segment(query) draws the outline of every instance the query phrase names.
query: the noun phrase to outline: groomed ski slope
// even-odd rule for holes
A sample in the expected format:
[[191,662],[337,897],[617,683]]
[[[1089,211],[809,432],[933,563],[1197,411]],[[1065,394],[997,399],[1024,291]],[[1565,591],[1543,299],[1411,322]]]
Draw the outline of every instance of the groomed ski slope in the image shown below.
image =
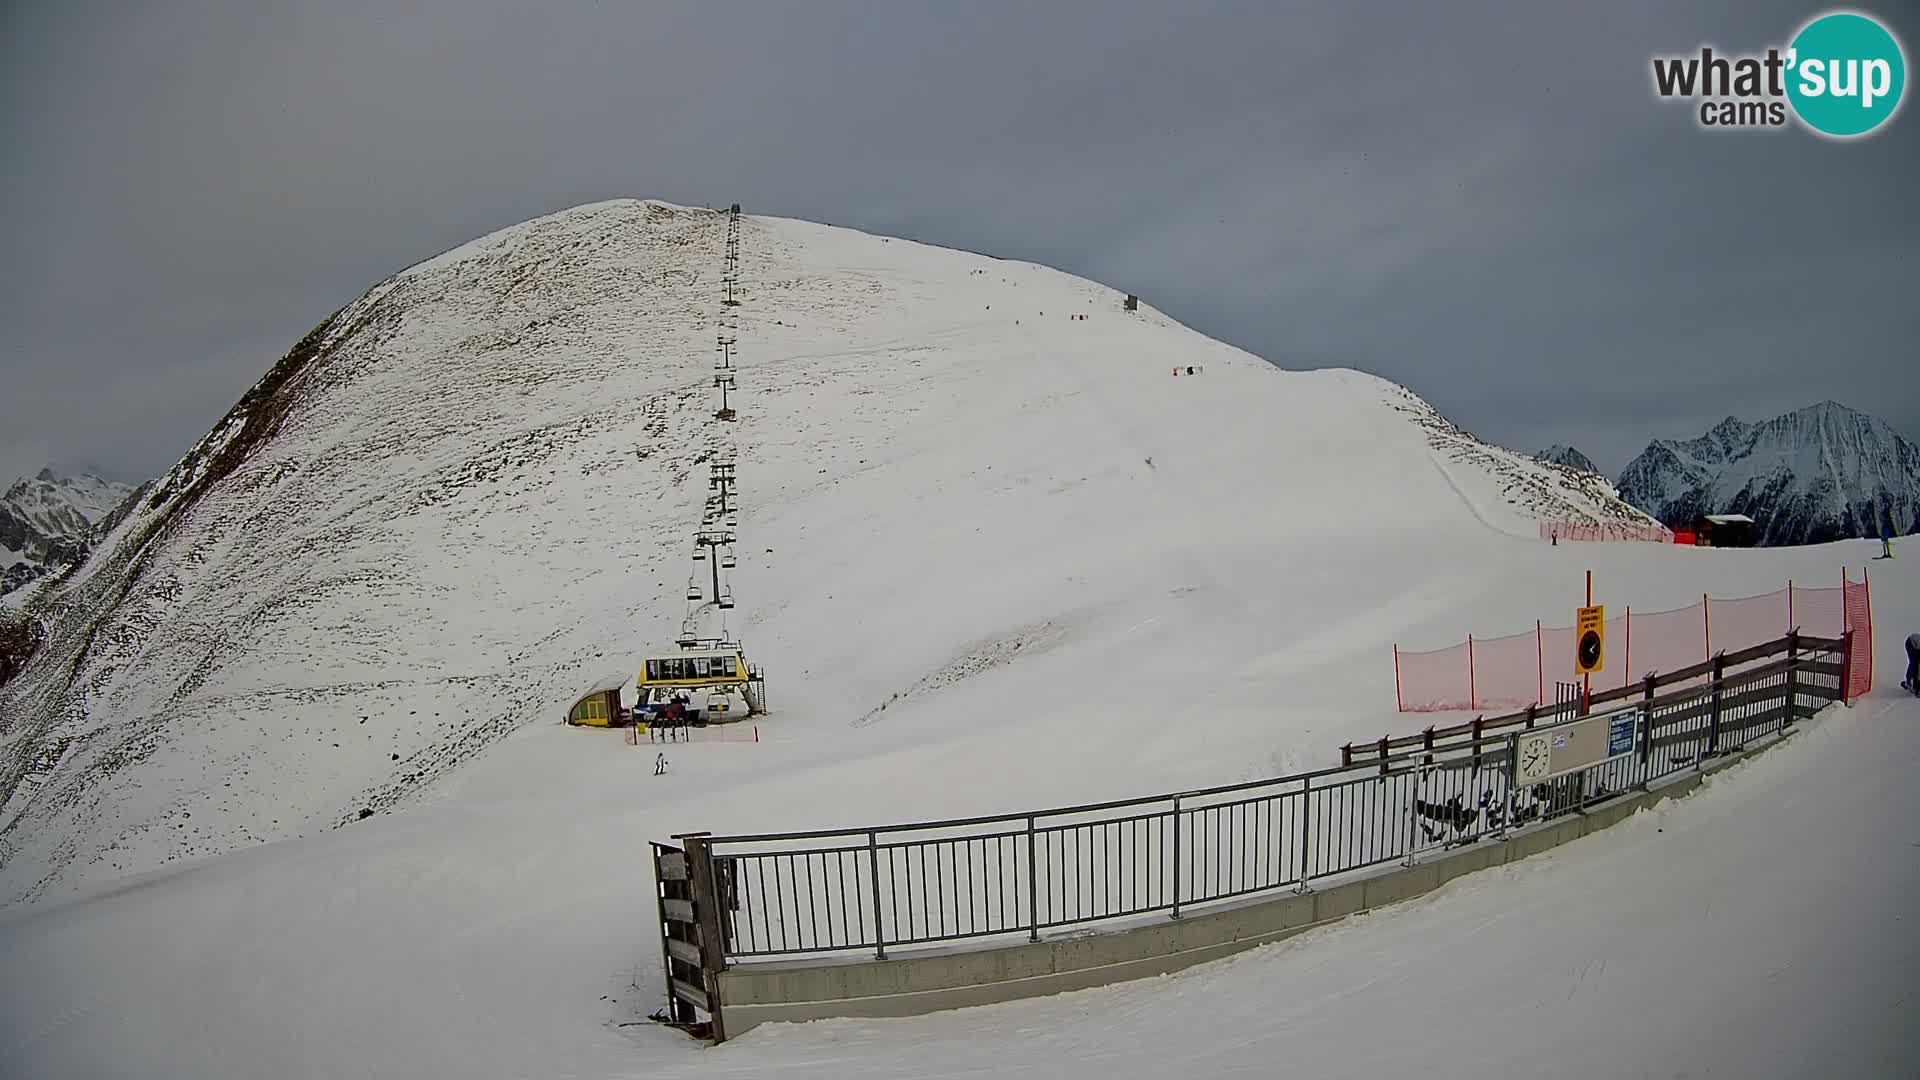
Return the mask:
[[[705,438],[720,227],[684,298],[581,239],[636,227],[637,204],[616,204],[523,226],[417,268],[381,294],[409,301],[379,318],[348,379],[328,384],[173,536],[135,597],[152,624],[88,674],[100,700],[166,734],[154,750],[19,827],[0,884],[37,897],[0,911],[0,1060],[22,1075],[540,1077],[1055,1074],[1274,1074],[1276,1061],[1361,1062],[1348,1075],[1435,1070],[1437,1044],[1479,1065],[1526,1022],[1537,1042],[1588,1022],[1582,987],[1604,987],[1606,1044],[1538,1067],[1551,1075],[1640,1075],[1668,1056],[1741,1045],[1751,1075],[1790,1075],[1794,1046],[1835,1046],[1796,1027],[1844,963],[1863,987],[1913,987],[1892,899],[1911,894],[1915,706],[1887,697],[1836,717],[1835,727],[1671,813],[1701,816],[1687,848],[1635,826],[1416,905],[1187,975],[1015,1007],[896,1022],[763,1028],[714,1052],[641,1020],[661,1003],[644,842],[680,831],[800,828],[997,811],[1218,783],[1330,762],[1339,743],[1426,724],[1393,714],[1390,644],[1422,648],[1570,617],[1590,567],[1602,601],[1647,610],[1857,574],[1871,546],[1712,552],[1650,545],[1542,545],[1496,475],[1434,451],[1395,388],[1355,372],[1282,372],[1057,272],[798,223],[749,218],[741,246],[750,291],[739,330],[741,527],[735,627],[770,677],[760,743],[674,746],[666,776],[618,734],[557,725],[574,689],[672,639],[704,483],[681,447]],[[1904,561],[1872,563],[1881,626],[1920,626],[1920,594]],[[547,290],[541,312],[566,312],[563,344],[504,351],[488,342],[531,319],[513,290]],[[1660,929],[1682,870],[1716,903],[1710,921]],[[454,768],[426,768],[436,752],[497,715],[517,720]],[[1797,949],[1791,993],[1763,998],[1767,941]],[[1751,1007],[1679,1015],[1658,979]],[[492,456],[515,433],[578,423],[592,434]],[[1830,920],[1815,887],[1885,880]],[[216,622],[225,643],[202,684],[179,682]],[[1901,633],[1881,633],[1881,687],[1894,684]],[[1884,1047],[1887,1013],[1863,1009],[1849,1023]],[[1565,911],[1601,929],[1543,944]],[[393,811],[327,830],[368,797]],[[700,239],[703,220],[674,212],[659,228]],[[248,614],[292,594],[301,616]],[[1623,961],[1599,947],[1646,940]]]

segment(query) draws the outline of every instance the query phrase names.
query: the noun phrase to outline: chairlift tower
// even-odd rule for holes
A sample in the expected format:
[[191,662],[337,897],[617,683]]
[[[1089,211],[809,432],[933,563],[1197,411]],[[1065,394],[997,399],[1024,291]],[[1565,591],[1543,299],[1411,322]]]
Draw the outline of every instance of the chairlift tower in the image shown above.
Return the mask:
[[[720,552],[715,552],[710,561],[712,593],[713,600],[721,609],[731,609],[733,605],[730,587],[723,589],[719,571],[723,560]],[[731,531],[720,529],[703,529],[696,536],[696,545],[700,548],[731,548],[735,538]]]
[[732,463],[718,464],[712,465],[709,486],[718,493],[711,498],[710,503],[715,504],[721,516],[731,518],[735,512],[729,501],[732,489],[737,480]]

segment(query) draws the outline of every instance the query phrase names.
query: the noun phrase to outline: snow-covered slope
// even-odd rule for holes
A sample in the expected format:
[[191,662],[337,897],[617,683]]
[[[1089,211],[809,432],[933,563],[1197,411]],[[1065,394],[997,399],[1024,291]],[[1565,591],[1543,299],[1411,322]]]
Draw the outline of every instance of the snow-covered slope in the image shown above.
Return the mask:
[[[711,398],[724,218],[704,211],[625,201],[582,208],[487,237],[387,281],[301,342],[36,611],[50,634],[27,673],[0,691],[10,798],[0,838],[0,1060],[23,1075],[182,1078],[645,1076],[716,1069],[760,1076],[791,1038],[818,1070],[836,1034],[761,1029],[712,1053],[643,1020],[662,1000],[644,841],[682,831],[832,827],[1136,796],[1331,764],[1340,743],[1420,726],[1395,713],[1391,643],[1424,648],[1570,618],[1592,569],[1596,601],[1648,610],[1859,573],[1867,545],[1756,551],[1537,542],[1532,516],[1632,515],[1548,466],[1478,444],[1401,389],[1352,371],[1284,372],[1063,273],[802,223],[749,216],[742,229],[736,424],[715,423]],[[741,516],[733,627],[770,681],[759,741],[628,747],[618,732],[560,726],[566,704],[601,675],[670,645],[684,615],[690,536],[707,492],[702,455],[723,444],[737,452]],[[1244,984],[1193,979],[1177,1026],[1151,994],[1119,1015],[1165,1059],[1260,1069],[1305,1026],[1280,1025],[1303,961],[1265,978],[1273,1009],[1251,1009]],[[1656,888],[1622,912],[1602,889],[1646,862],[1638,858],[1524,902],[1564,914],[1571,894],[1657,943],[1671,975],[1699,975],[1759,925],[1884,942],[1883,905],[1850,920],[1706,913],[1696,934]],[[1460,1009],[1515,1016],[1554,996],[1553,1023],[1572,1024],[1593,939],[1523,919],[1507,964],[1431,1027],[1484,1050],[1487,1028],[1456,1024]],[[1406,987],[1358,968],[1375,989],[1444,1000],[1461,953],[1420,968],[1418,947],[1477,942],[1520,911],[1491,892],[1471,913],[1411,936]],[[871,1025],[843,1046],[846,1075],[894,1075],[923,1061]],[[1876,612],[1897,627],[1920,619],[1915,582],[1874,567]],[[1111,1026],[1088,1024],[1029,1072],[1076,1054],[1115,1076]],[[1775,859],[1714,863],[1721,896],[1778,883]],[[1245,1016],[1249,1061],[1202,1057],[1226,1044],[1185,1016]],[[1754,1030],[1746,1009],[1661,1033],[1716,1046]],[[1836,843],[1819,869],[1844,880],[1870,872],[1873,852]],[[1002,1015],[972,1047],[1025,1045]],[[1086,997],[1043,1003],[1063,1031]],[[1632,1009],[1608,1013],[1601,1030],[1636,1029]],[[1546,995],[1523,964],[1549,954]],[[1855,958],[1807,935],[1807,956]],[[1901,646],[1882,636],[1882,683]],[[1628,1005],[1674,998],[1615,991]],[[1709,835],[1707,851],[1750,850]]]
[[[1319,1077],[1488,1076],[1520,1056],[1548,1076],[1908,1076],[1920,1052],[1907,1021],[1920,972],[1910,935],[1920,704],[1890,689],[1900,637],[1880,635],[1881,689],[1854,709],[1835,707],[1800,741],[1712,779],[1703,794],[1531,860],[1460,880],[1431,896],[1183,974],[1037,1000],[902,1020],[763,1026],[714,1050],[644,1019],[664,1003],[645,840],[695,828],[791,828],[911,818],[932,805],[1033,806],[1035,767],[1063,800],[1167,789],[1333,759],[1332,744],[1391,722],[1392,673],[1377,651],[1349,664],[1310,634],[1275,647],[1304,661],[1282,692],[1252,711],[1193,682],[1183,703],[1137,706],[1159,668],[1204,670],[1205,649],[1232,647],[1220,634],[1186,645],[1194,616],[1238,616],[1217,594],[1144,590],[1116,639],[1100,643],[1112,692],[1059,724],[1044,680],[1071,645],[1024,672],[1014,663],[941,690],[966,700],[925,724],[926,702],[897,705],[884,722],[783,731],[780,714],[762,724],[762,743],[669,745],[667,773],[654,776],[655,746],[625,747],[618,733],[540,725],[509,735],[427,801],[344,828],[117,881],[75,898],[0,908],[0,1058],[19,1076],[137,1076],[154,1080],[316,1080],[346,1076],[521,1078],[1026,1076],[1077,1077],[1266,1076],[1283,1060]],[[1489,627],[1581,599],[1582,569],[1593,565],[1600,600],[1656,604],[1692,586],[1723,595],[1751,594],[1784,577],[1819,581],[1870,545],[1723,551],[1654,544],[1460,546],[1399,544],[1347,564],[1340,538],[1285,550],[1293,574],[1370,572],[1397,582],[1388,609],[1323,613],[1323,634],[1352,641],[1417,628],[1438,596],[1454,618]],[[1920,576],[1873,563],[1876,622],[1920,626]],[[1257,582],[1256,600],[1281,592],[1278,573]],[[1136,624],[1150,610],[1181,633]]]
[[[725,214],[646,202],[591,205],[507,229],[402,272],[315,329],[178,465],[158,481],[48,608],[49,637],[28,672],[0,693],[11,792],[29,761],[58,739],[74,747],[48,787],[13,799],[0,882],[9,898],[326,827],[392,804],[517,726],[553,721],[595,676],[669,646],[685,612],[683,595],[708,458],[723,441],[737,442],[743,519],[733,627],[770,675],[777,733],[833,730],[913,699],[970,700],[938,689],[1009,663],[1049,674],[1047,690],[1017,705],[1093,731],[1104,708],[1257,708],[1273,694],[1242,686],[1350,648],[1340,621],[1397,599],[1399,587],[1354,579],[1257,581],[1285,545],[1340,538],[1356,556],[1409,535],[1534,539],[1533,516],[1635,515],[1621,503],[1457,431],[1405,390],[1355,371],[1285,372],[1146,310],[1123,312],[1120,293],[1055,271],[800,222],[745,219],[735,425],[712,419]],[[1177,634],[1198,665],[1114,681],[1102,652],[1132,634],[1131,648]],[[1277,651],[1316,628],[1308,654]]]
[[1619,480],[1620,496],[1671,525],[1684,524],[1700,513],[1742,513],[1756,520],[1762,543],[1773,545],[1821,543],[1838,539],[1879,536],[1884,525],[1898,534],[1920,532],[1920,450],[1882,421],[1829,400],[1755,425],[1730,417],[1699,438],[1684,441],[1656,440],[1627,466]]
[[1586,473],[1600,473],[1594,462],[1576,448],[1557,444],[1534,454],[1536,460],[1566,466]]
[[49,572],[65,566],[83,555],[94,529],[134,491],[131,487],[85,474],[63,476],[45,468],[33,477],[20,479],[0,495],[0,594],[7,594]]
[[[1530,520],[1584,523],[1648,525],[1656,524],[1649,516],[1622,500],[1612,484],[1595,472],[1529,456],[1487,443],[1458,427],[1404,388],[1398,390],[1404,400],[1396,405],[1428,433],[1429,442],[1448,460],[1468,467],[1466,473],[1476,479],[1491,478],[1497,487],[1497,506],[1485,520],[1491,526],[1493,517],[1503,518],[1516,509]],[[1473,499],[1456,486],[1463,498]]]

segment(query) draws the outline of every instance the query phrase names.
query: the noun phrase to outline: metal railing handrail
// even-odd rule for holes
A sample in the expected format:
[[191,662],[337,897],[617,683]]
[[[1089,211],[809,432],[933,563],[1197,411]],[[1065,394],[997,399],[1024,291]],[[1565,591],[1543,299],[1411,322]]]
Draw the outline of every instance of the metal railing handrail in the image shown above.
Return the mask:
[[[1784,737],[1796,721],[1845,696],[1851,640],[1788,638],[1715,658],[1705,679],[1658,694],[1651,678],[1638,687],[1642,695],[1615,708],[1591,709],[1570,698],[1532,716],[1538,733],[1590,718],[1632,716],[1632,745],[1606,720],[1606,756],[1529,781],[1516,773],[1517,751],[1529,732],[1513,727],[1442,745],[1423,735],[1403,751],[1294,774],[1136,797],[1021,811],[882,825],[732,835],[680,834],[687,860],[655,859],[667,935],[684,934],[687,919],[699,918],[700,966],[710,974],[738,960],[867,949],[883,961],[891,948],[1020,933],[1037,942],[1046,931],[1191,908],[1329,879],[1522,829],[1653,785],[1759,740]],[[1590,730],[1565,744],[1577,755],[1595,754]],[[690,904],[674,891],[688,874],[697,887]],[[1728,661],[1750,661],[1742,670],[1727,671]]]
[[[1643,699],[1648,683],[1656,688],[1690,681],[1714,673],[1717,664],[1722,671],[1728,666],[1748,663],[1797,648],[1813,652],[1834,651],[1846,648],[1846,638],[1826,638],[1800,634],[1796,628],[1780,638],[1731,652],[1723,651],[1704,661],[1667,672],[1651,672],[1640,681],[1594,693],[1588,700],[1591,706]],[[1343,758],[1352,763],[1378,763],[1377,751],[1383,745],[1391,751],[1406,748],[1425,748],[1439,741],[1489,734],[1528,722],[1549,706],[1541,701],[1527,708],[1491,717],[1374,742],[1350,743],[1343,747]]]
[[[1494,733],[1533,718],[1551,718],[1554,714],[1528,710],[1479,724],[1480,740],[1439,745],[1427,742],[1427,732],[1387,741],[1389,749],[1407,751],[1281,776],[1151,795],[1066,806],[945,819],[784,832],[713,835],[707,841],[711,845],[780,842],[888,833],[907,833],[1063,817],[1115,809],[1215,796],[1262,788],[1306,782],[1363,768],[1377,770],[1431,756],[1484,746],[1483,753],[1495,751],[1505,738]],[[1844,648],[1844,639],[1814,638],[1791,633],[1782,638],[1733,653],[1721,653],[1715,660],[1646,680],[1655,686],[1687,681],[1713,672],[1717,662],[1723,677],[1657,697],[1633,699],[1633,707],[1666,705],[1732,685],[1740,685],[1810,662],[1806,657],[1730,674],[1724,671],[1725,664],[1746,663],[1795,648],[1808,652],[1829,652]],[[1474,733],[1474,723],[1434,732],[1435,739]],[[1629,693],[1605,699],[1620,702],[1643,690],[1645,682],[1625,688]],[[1371,750],[1379,744],[1351,744],[1353,750]],[[1602,703],[1602,694],[1589,699],[1596,705]]]

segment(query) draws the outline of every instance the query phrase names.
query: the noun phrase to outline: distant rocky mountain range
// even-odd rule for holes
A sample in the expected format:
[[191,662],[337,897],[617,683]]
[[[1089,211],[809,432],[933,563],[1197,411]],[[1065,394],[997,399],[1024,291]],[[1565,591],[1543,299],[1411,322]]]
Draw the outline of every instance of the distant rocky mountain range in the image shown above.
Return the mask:
[[0,496],[0,595],[8,594],[49,573],[54,573],[83,558],[99,528],[136,489],[86,474],[64,476],[43,468],[37,475],[19,479]]
[[[1755,424],[1730,417],[1695,439],[1654,441],[1625,467],[1615,483],[1621,498],[1671,526],[1684,525],[1703,513],[1741,513],[1755,519],[1759,543],[1771,546],[1820,543],[1859,537],[1878,537],[1884,528],[1898,535],[1920,533],[1920,449],[1881,420],[1830,400]],[[1597,473],[1591,461],[1576,449],[1556,445],[1534,455],[1539,459]]]

